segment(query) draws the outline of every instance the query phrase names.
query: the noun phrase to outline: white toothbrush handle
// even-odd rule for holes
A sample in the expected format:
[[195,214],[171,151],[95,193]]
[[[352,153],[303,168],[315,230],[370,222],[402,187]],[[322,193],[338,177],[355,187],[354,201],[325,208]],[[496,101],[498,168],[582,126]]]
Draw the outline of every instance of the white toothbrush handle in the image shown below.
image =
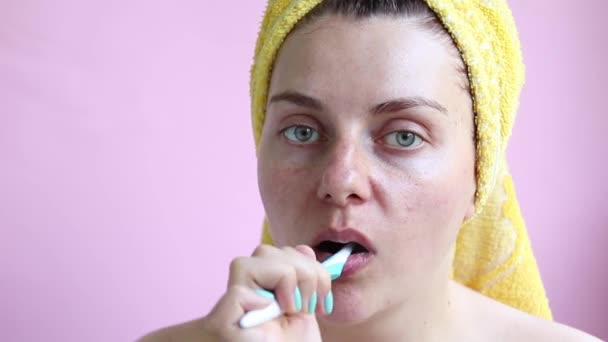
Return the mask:
[[277,301],[273,299],[273,302],[268,306],[262,309],[250,311],[243,315],[240,320],[239,324],[241,328],[247,328],[256,326],[272,320],[277,317],[279,317],[283,313],[281,310]]

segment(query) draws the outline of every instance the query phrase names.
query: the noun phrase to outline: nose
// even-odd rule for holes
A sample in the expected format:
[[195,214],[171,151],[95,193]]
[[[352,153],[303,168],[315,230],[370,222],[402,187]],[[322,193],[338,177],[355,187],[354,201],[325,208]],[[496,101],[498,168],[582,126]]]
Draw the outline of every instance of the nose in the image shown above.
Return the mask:
[[359,204],[368,200],[371,194],[371,187],[369,174],[369,167],[365,153],[362,148],[354,144],[340,143],[328,150],[322,171],[322,175],[317,194],[319,198],[340,207],[344,207],[350,204]]

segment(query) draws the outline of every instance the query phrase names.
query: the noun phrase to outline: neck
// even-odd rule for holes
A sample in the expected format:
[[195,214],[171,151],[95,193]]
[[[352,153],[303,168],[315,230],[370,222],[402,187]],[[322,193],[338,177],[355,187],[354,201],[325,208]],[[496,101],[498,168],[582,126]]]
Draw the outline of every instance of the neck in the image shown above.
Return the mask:
[[351,325],[336,325],[325,322],[320,322],[321,329],[324,341],[441,341],[450,340],[450,331],[454,331],[454,322],[455,296],[452,283],[446,275],[440,280],[432,282],[433,286],[420,286],[399,301],[393,303],[382,311],[376,313],[364,321]]

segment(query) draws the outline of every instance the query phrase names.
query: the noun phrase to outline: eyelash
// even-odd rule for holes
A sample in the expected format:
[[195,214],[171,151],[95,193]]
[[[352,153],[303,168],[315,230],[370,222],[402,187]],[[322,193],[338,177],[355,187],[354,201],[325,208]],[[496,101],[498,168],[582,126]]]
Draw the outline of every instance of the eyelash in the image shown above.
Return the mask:
[[[387,145],[400,150],[412,150],[417,148],[425,142],[423,138],[418,134],[409,130],[395,130],[383,135],[381,138],[376,140],[381,142],[382,144]],[[308,145],[319,141],[322,137],[318,130],[308,125],[297,124],[289,126],[280,131],[280,134],[286,139],[292,143],[299,145]],[[386,141],[390,136],[400,134],[398,133],[412,134],[414,140],[412,143],[413,146],[403,146],[398,142],[394,144],[389,143]],[[296,132],[294,131],[301,128],[312,130],[312,137],[305,141],[302,141],[295,136]]]
[[[418,148],[420,145],[424,143],[424,139],[418,134],[414,132],[407,130],[395,130],[397,131],[392,131],[382,136],[379,140],[386,144],[386,145],[393,146],[397,147],[399,149],[408,150],[412,150]],[[396,145],[390,144],[386,142],[387,138],[393,135],[398,136],[396,135],[400,133],[404,133],[412,136],[414,140],[411,145],[415,144],[415,146],[404,146],[399,143],[398,141]]]
[[299,128],[303,128],[307,129],[312,130],[313,137],[315,142],[321,139],[322,138],[319,132],[314,128],[307,125],[292,125],[280,131],[282,136],[286,138],[287,140],[291,142],[299,145],[303,145],[310,144],[310,142],[308,141],[296,141],[299,139],[289,139],[291,138],[287,135],[294,135],[296,134],[295,130]]

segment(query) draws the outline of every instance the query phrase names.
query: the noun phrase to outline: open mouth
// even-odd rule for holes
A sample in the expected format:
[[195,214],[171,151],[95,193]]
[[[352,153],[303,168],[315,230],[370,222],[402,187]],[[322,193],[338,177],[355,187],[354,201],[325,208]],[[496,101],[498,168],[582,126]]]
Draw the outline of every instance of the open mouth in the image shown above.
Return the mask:
[[369,238],[362,232],[350,227],[334,228],[330,227],[323,230],[318,235],[310,244],[314,251],[318,262],[323,262],[332,255],[338,252],[347,244],[353,244],[353,250],[346,263],[343,272],[343,276],[356,271],[364,267],[375,256],[377,252],[376,248]]
[[[366,267],[368,265],[375,255],[375,250],[367,244],[367,240],[363,237],[359,236],[352,236],[349,238],[334,238],[345,242],[340,242],[332,240],[321,240],[313,249],[315,252],[317,261],[322,263],[330,257],[338,252],[347,244],[352,244],[353,248],[352,252],[345,262],[340,276],[337,281],[347,279]],[[361,241],[356,243],[355,239]]]
[[[334,254],[343,248],[348,242],[339,242],[328,240],[324,240],[313,249],[318,252],[325,253]],[[362,245],[356,242],[349,242],[354,244],[353,250],[352,254],[369,253],[368,249]]]

